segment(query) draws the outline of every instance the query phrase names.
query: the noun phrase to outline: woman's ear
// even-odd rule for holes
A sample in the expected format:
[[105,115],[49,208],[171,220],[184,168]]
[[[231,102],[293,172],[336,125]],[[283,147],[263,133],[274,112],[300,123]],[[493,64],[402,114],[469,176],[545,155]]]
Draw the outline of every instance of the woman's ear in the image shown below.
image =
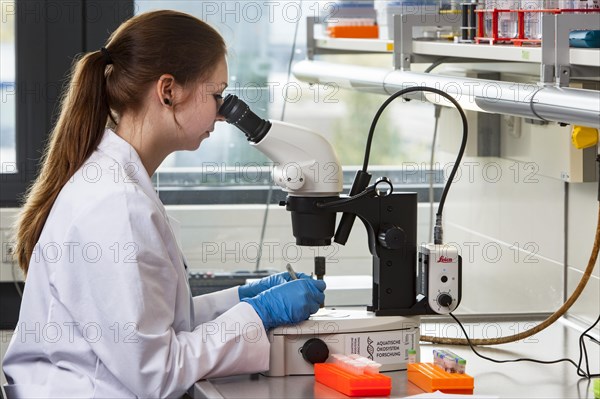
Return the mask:
[[156,92],[159,102],[164,105],[170,107],[174,104],[174,96],[176,91],[175,86],[175,80],[173,76],[168,74],[161,75],[156,84]]

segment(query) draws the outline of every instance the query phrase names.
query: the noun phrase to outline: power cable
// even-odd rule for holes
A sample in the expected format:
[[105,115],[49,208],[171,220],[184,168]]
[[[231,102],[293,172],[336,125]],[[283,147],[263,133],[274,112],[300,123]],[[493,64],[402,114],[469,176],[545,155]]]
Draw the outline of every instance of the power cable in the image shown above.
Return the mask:
[[429,191],[428,193],[429,197],[429,207],[430,211],[429,224],[429,237],[428,241],[431,242],[432,240],[433,229],[434,220],[433,222],[434,208],[434,178],[433,174],[434,170],[434,159],[438,130],[439,121],[441,112],[441,106],[436,104],[434,106],[434,116],[435,120],[433,137],[432,142],[430,157]]
[[464,111],[458,102],[450,95],[438,89],[427,87],[410,87],[394,93],[381,105],[374,117],[369,131],[365,151],[362,172],[367,173],[368,166],[374,132],[378,121],[385,108],[393,101],[397,98],[413,92],[428,92],[436,94],[444,98],[454,105],[454,106],[459,113],[462,121],[463,129],[462,141],[458,153],[457,158],[446,183],[438,206],[438,210],[436,216],[436,224],[434,230],[434,240],[435,244],[442,244],[443,240],[442,233],[442,214],[446,198],[459,166],[465,151],[468,135],[468,122]]
[[[586,348],[585,346],[584,337],[592,338],[588,333],[592,328],[600,322],[600,315],[591,326],[580,335],[579,342],[579,359],[576,364],[572,359],[564,358],[553,360],[541,360],[529,358],[524,358],[501,360],[496,359],[480,354],[475,348],[465,329],[460,321],[456,318],[454,314],[450,313],[448,314],[454,319],[461,329],[471,350],[479,357],[492,362],[497,363],[527,362],[531,362],[541,364],[554,364],[564,362],[570,363],[576,367],[578,375],[585,378],[591,378],[600,376],[600,374],[591,374],[589,368],[589,361]],[[583,358],[585,361],[586,370],[584,371],[581,367]]]

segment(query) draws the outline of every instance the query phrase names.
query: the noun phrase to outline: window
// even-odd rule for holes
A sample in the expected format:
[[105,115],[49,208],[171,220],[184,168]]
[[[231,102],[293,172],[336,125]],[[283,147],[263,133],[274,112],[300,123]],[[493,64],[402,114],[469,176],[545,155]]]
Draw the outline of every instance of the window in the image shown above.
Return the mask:
[[0,82],[2,86],[0,108],[0,165],[0,207],[13,207],[21,205],[26,191],[39,172],[40,160],[55,122],[61,91],[76,55],[100,48],[112,31],[133,14],[134,3],[130,0],[104,0],[100,2],[49,2],[37,0],[0,0],[0,43],[1,49]]
[[[362,163],[366,139],[372,117],[385,100],[385,96],[338,89],[335,84],[330,85],[310,86],[287,75],[291,57],[294,62],[306,58],[306,17],[331,12],[332,2],[314,1],[291,1],[263,2],[241,1],[169,1],[141,0],[135,2],[135,13],[167,8],[189,13],[209,23],[221,33],[227,43],[230,80],[226,93],[235,94],[250,105],[253,111],[263,118],[283,120],[312,129],[322,134],[332,143],[344,167],[345,185],[349,187],[356,171]],[[218,123],[213,134],[194,152],[176,152],[166,159],[153,178],[162,199],[166,204],[183,203],[264,203],[268,197],[266,189],[270,182],[270,161],[259,151],[249,148],[244,135],[236,128],[224,123]],[[397,180],[390,175],[401,176],[403,163],[419,164],[429,162],[429,149],[433,132],[433,105],[416,102],[392,104],[379,122],[374,140],[370,165],[376,169],[382,169],[394,180],[406,183],[405,179]],[[344,61],[391,68],[391,56],[385,55],[380,57],[346,56]],[[420,193],[423,200],[427,200],[426,178],[417,180],[424,187],[410,187]],[[285,193],[275,189],[272,202],[282,200]],[[415,113],[426,116],[414,118]]]
[[[54,122],[61,86],[70,68],[74,55],[100,48],[111,32],[133,13],[165,8],[191,13],[207,21],[220,31],[229,46],[230,91],[250,104],[254,112],[265,118],[280,119],[315,130],[330,140],[344,166],[345,185],[349,186],[362,158],[370,120],[386,96],[337,89],[335,84],[328,86],[310,86],[287,75],[291,56],[293,63],[306,58],[306,17],[330,12],[333,2],[316,0],[306,1],[284,0],[273,2],[231,1],[209,1],[109,0],[87,3],[49,3],[36,0],[0,0],[2,10],[0,34],[0,96],[0,152],[1,206],[19,206],[23,194],[38,172],[40,157]],[[249,148],[243,134],[226,124],[220,123],[211,138],[196,152],[179,152],[168,158],[153,178],[165,204],[264,203],[268,197],[271,164],[261,153]],[[416,164],[426,163],[433,128],[429,112],[432,105],[413,103],[391,105],[380,121],[373,145],[370,169],[384,168],[375,175],[401,174],[403,163]],[[391,68],[391,56],[345,56],[344,62]],[[280,201],[285,194],[280,190],[273,190],[272,202]],[[22,45],[15,49],[15,36]],[[420,197],[427,198],[425,186]],[[420,111],[425,117],[413,117]],[[40,93],[36,87],[49,89]],[[419,193],[422,189],[409,187]]]
[[1,166],[0,173],[17,173],[16,165],[15,116],[15,18],[15,6],[14,1],[6,1],[2,0],[0,5],[1,9],[0,34],[0,58],[2,61],[0,64],[0,160]]

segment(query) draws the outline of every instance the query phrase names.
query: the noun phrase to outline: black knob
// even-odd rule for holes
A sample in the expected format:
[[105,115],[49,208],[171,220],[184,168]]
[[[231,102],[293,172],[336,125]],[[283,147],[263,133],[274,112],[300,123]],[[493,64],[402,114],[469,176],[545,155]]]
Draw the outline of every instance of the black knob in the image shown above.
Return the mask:
[[321,340],[317,338],[312,338],[306,341],[300,350],[304,359],[308,362],[312,364],[319,363],[324,363],[327,359],[329,355],[329,351],[327,345]]
[[403,229],[399,227],[393,226],[387,226],[378,233],[378,239],[381,245],[386,248],[394,250],[402,248],[406,241],[406,235]]
[[437,301],[439,305],[444,307],[448,307],[452,304],[453,298],[449,294],[443,293],[438,296]]

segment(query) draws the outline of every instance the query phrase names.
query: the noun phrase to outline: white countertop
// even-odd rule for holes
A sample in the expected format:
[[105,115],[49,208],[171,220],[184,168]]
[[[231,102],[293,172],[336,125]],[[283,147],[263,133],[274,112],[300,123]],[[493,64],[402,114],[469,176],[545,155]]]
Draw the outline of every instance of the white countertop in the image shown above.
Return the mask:
[[[444,346],[467,360],[467,373],[475,378],[475,395],[493,395],[500,398],[593,398],[590,381],[577,376],[575,367],[568,363],[544,365],[527,362],[497,364],[478,357],[468,347],[456,346]],[[315,383],[314,376],[267,377],[260,375],[245,375],[199,381],[190,391],[192,398],[346,398],[346,396],[319,383]],[[498,359],[509,359],[528,357],[543,360],[551,360],[568,357],[577,362],[579,355],[578,343],[579,331],[559,321],[544,331],[523,341],[494,347],[481,347],[478,351],[484,355]],[[521,318],[516,321],[495,321],[491,318],[463,322],[469,334],[474,334],[478,337],[495,337],[515,334],[536,325],[538,321],[525,321]],[[398,398],[424,393],[419,388],[407,381],[406,371],[385,373],[393,378],[391,397]],[[452,337],[462,337],[457,325],[449,321],[428,321],[422,325],[422,335],[434,335]],[[600,373],[600,346],[588,340],[587,345],[591,373]],[[421,362],[432,362],[432,350],[442,346],[424,343],[421,347]]]

